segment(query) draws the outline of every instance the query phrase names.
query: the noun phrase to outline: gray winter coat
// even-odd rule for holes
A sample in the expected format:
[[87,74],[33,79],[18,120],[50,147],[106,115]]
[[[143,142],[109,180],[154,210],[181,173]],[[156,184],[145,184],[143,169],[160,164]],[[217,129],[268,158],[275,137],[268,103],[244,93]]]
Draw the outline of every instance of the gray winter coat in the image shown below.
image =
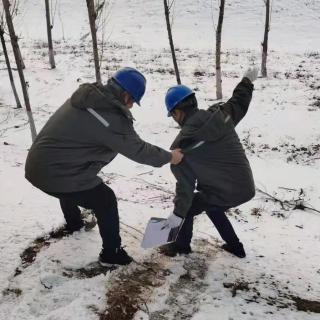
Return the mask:
[[204,141],[202,145],[192,150],[186,152],[183,161],[177,166],[170,167],[177,180],[174,213],[181,217],[185,217],[192,203],[195,188],[201,193],[203,200],[211,204],[226,207],[234,207],[250,200],[255,195],[255,188],[251,169],[240,141],[234,128],[246,113],[252,97],[253,84],[245,77],[236,87],[231,98],[226,103],[214,105],[207,110],[197,110],[187,118],[179,134],[170,148],[189,148],[199,142]]
[[[116,97],[116,93],[110,85],[105,87],[94,84],[84,84],[52,115],[37,137],[28,154],[25,167],[25,177],[36,187],[46,192],[56,192],[63,193],[80,191],[93,188],[102,182],[97,175],[101,168],[111,162],[119,153],[138,163],[159,167],[170,162],[171,158],[171,153],[143,141],[134,130],[133,123],[133,118],[130,112]],[[89,112],[87,108],[91,108],[105,120],[105,125]]]

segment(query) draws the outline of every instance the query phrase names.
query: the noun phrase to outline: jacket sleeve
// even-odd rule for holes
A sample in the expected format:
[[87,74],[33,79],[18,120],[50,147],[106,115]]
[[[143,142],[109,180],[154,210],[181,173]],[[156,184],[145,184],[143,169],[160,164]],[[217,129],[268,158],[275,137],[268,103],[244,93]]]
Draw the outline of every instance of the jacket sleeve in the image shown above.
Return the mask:
[[249,79],[243,78],[241,82],[237,85],[233,92],[232,97],[225,103],[220,106],[221,110],[226,114],[232,118],[235,127],[246,114],[250,103],[252,98],[253,85]]
[[108,141],[107,144],[113,150],[136,162],[143,164],[149,165],[155,167],[160,167],[170,162],[171,160],[171,153],[159,147],[153,145],[142,140],[133,128],[124,134],[118,134],[114,133]]
[[185,218],[191,206],[193,200],[196,180],[195,174],[185,160],[178,165],[171,165],[171,170],[177,180],[176,185],[176,194],[174,200],[174,214],[183,218]]

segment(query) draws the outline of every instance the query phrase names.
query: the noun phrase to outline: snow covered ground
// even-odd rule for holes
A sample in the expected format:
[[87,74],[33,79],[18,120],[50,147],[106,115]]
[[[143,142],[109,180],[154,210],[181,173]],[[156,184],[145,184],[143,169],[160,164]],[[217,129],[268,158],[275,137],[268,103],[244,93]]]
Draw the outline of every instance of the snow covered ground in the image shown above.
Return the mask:
[[[247,258],[239,260],[220,250],[220,237],[204,214],[195,221],[194,253],[187,257],[163,258],[154,250],[141,250],[140,243],[145,225],[151,216],[165,216],[170,213],[175,182],[168,167],[155,169],[134,163],[120,156],[101,173],[118,195],[123,243],[138,262],[107,274],[99,268],[89,275],[83,268],[96,261],[101,245],[98,230],[77,233],[59,240],[46,240],[33,262],[23,265],[20,256],[34,241],[62,225],[63,219],[57,201],[36,190],[24,178],[24,163],[31,140],[25,111],[15,109],[2,53],[0,54],[0,290],[0,319],[136,319],[251,320],[262,319],[319,319],[320,283],[320,213],[309,210],[293,210],[293,206],[282,206],[263,193],[257,192],[255,199],[230,212],[230,218],[247,250]],[[320,209],[320,72],[320,15],[320,2],[313,0],[281,0],[274,2],[270,36],[269,77],[256,80],[254,95],[248,114],[237,129],[253,169],[257,188],[279,199],[297,203],[302,200],[306,206]],[[133,66],[144,72],[149,84],[141,108],[135,107],[136,129],[147,141],[167,148],[178,131],[175,124],[167,118],[164,108],[164,93],[174,81],[161,1],[117,0],[110,5],[111,11],[105,33],[108,39],[102,66],[103,79],[121,66]],[[49,117],[69,96],[80,83],[94,80],[85,1],[60,0],[57,5],[53,35],[55,42],[57,70],[48,69],[43,5],[34,0],[22,1],[21,14],[15,21],[21,37],[22,52],[27,68],[25,72],[38,131]],[[214,24],[217,20],[217,1],[201,0],[177,1],[175,5],[174,32],[182,81],[196,90],[200,106],[204,108],[215,102],[214,55]],[[260,43],[262,39],[264,13],[262,1],[235,0],[226,5],[223,39],[223,83],[224,99],[228,98],[248,65],[260,61]],[[116,307],[123,304],[128,316],[121,318]],[[129,307],[133,304],[139,305],[135,314]],[[109,318],[102,315],[109,308]],[[130,288],[132,295],[121,291]]]

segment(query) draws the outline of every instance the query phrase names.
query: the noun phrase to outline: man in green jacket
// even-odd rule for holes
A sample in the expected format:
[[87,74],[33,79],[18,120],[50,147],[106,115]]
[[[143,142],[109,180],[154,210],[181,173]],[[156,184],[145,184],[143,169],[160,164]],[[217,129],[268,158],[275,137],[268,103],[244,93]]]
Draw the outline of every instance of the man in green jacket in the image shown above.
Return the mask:
[[160,250],[164,255],[173,256],[180,253],[188,254],[192,251],[190,246],[193,229],[193,217],[205,211],[225,242],[221,248],[243,259],[246,255],[244,248],[225,213],[229,208],[237,206],[250,200],[255,194],[254,182],[250,166],[236,131],[235,127],[247,112],[252,96],[253,86],[252,82],[257,78],[258,68],[248,68],[242,80],[235,89],[231,98],[225,103],[215,104],[207,110],[199,110],[194,92],[189,88],[183,85],[175,86],[169,89],[166,95],[166,106],[169,114],[182,128],[172,145],[171,148],[181,148],[185,155],[182,164],[170,167],[176,178],[176,195],[174,201],[174,210],[167,220],[167,227],[174,228],[183,223],[176,242],[162,247]]
[[84,226],[79,206],[93,210],[97,219],[103,247],[98,259],[102,265],[113,264],[128,264],[133,260],[121,246],[121,239],[119,233],[119,218],[116,197],[112,189],[102,182],[101,178],[97,176],[98,172],[115,158],[118,153],[123,155],[136,162],[156,167],[160,167],[170,162],[173,165],[178,164],[184,155],[177,149],[169,152],[143,141],[134,130],[133,119],[130,109],[134,102],[140,105],[140,101],[145,92],[146,79],[140,72],[132,68],[123,68],[116,72],[105,86],[97,84],[83,84],[73,94],[51,117],[40,132],[29,151],[25,166],[25,177],[36,187],[48,194],[58,198],[66,221],[66,229],[71,232],[79,230]]

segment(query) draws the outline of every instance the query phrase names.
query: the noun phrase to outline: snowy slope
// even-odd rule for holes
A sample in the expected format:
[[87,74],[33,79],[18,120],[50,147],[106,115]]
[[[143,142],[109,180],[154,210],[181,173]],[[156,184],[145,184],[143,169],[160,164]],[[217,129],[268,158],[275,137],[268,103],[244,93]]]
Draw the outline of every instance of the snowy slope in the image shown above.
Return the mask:
[[[253,200],[230,213],[230,218],[246,247],[248,258],[239,260],[221,251],[219,236],[205,215],[196,218],[194,253],[188,257],[164,259],[152,250],[143,251],[139,245],[145,225],[151,216],[165,216],[170,213],[175,182],[168,167],[155,169],[134,163],[120,156],[101,173],[118,195],[123,242],[138,262],[128,268],[90,277],[81,274],[81,268],[96,260],[100,249],[100,238],[97,229],[50,242],[41,249],[34,262],[17,274],[16,268],[21,268],[20,254],[37,238],[62,225],[63,219],[57,201],[36,190],[24,178],[24,161],[31,142],[25,111],[15,109],[3,57],[0,52],[0,291],[0,319],[97,319],[111,304],[107,297],[117,292],[117,279],[128,281],[142,269],[148,280],[135,319],[184,319],[204,320],[214,319],[319,319],[319,313],[298,311],[294,296],[311,301],[320,301],[320,214],[313,211],[285,210],[259,192]],[[298,200],[301,187],[304,192],[302,197],[309,206],[320,209],[319,83],[320,41],[320,1],[279,0],[273,3],[272,27],[270,37],[269,78],[256,80],[254,95],[249,112],[237,129],[251,163],[258,188],[282,200]],[[135,66],[146,74],[148,85],[142,108],[134,107],[135,125],[140,135],[151,143],[167,148],[178,131],[175,124],[165,116],[163,99],[167,88],[174,82],[161,1],[113,1],[105,33],[109,38],[102,66],[104,80],[120,66]],[[57,69],[49,71],[45,46],[43,4],[34,0],[22,1],[21,14],[16,20],[27,70],[30,97],[38,130],[81,82],[94,81],[85,2],[61,0],[56,8],[54,34]],[[200,105],[203,109],[215,101],[213,21],[217,22],[217,6],[208,0],[177,0],[175,6],[174,33],[183,82],[196,90]],[[260,45],[263,29],[263,1],[231,1],[227,6],[223,38],[223,88],[225,100],[229,97],[248,64],[260,61]],[[153,263],[151,272],[148,263]]]

